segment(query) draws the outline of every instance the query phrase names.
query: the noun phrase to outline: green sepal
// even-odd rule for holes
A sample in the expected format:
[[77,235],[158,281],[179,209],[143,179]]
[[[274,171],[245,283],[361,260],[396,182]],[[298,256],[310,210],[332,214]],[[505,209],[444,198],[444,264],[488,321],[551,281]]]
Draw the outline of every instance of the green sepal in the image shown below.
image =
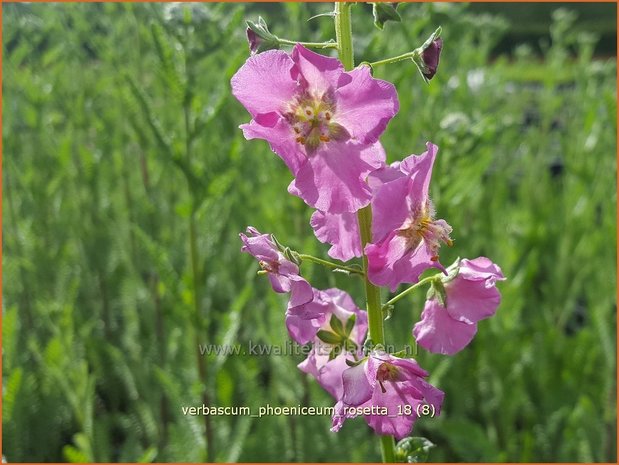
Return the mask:
[[345,336],[347,336],[348,337],[351,333],[354,327],[356,320],[356,315],[354,314],[347,320],[345,330]]
[[444,277],[441,277],[442,282],[445,283],[449,282],[456,278],[458,276],[460,269],[460,262],[461,260],[459,256],[447,269],[448,275]]
[[375,3],[372,3],[373,7],[374,24],[378,29],[383,30],[385,21],[394,21],[401,22],[401,17],[397,10],[399,3],[397,2],[379,2]]
[[322,341],[328,344],[337,345],[341,344],[342,340],[342,337],[328,331],[323,330],[319,330],[317,333],[317,337]]
[[344,329],[342,322],[337,318],[335,314],[332,314],[330,320],[330,325],[331,329],[335,332],[335,334],[344,338],[347,336]]
[[445,288],[441,277],[437,277],[431,281],[431,286],[428,291],[426,297],[427,300],[436,299],[444,308],[447,304],[447,296]]
[[388,305],[383,305],[382,309],[383,315],[383,319],[386,320],[390,319],[392,316],[394,308],[394,305],[390,304]]

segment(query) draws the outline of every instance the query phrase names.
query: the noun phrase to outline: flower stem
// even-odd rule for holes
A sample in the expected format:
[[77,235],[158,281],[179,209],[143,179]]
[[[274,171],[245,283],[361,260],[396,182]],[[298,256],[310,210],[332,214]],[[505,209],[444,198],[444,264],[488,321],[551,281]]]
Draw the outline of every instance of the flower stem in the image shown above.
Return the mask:
[[417,55],[420,55],[421,51],[417,48],[416,50],[397,56],[369,63],[369,66],[373,68],[379,66],[398,62],[413,58]]
[[409,294],[419,287],[430,282],[435,279],[437,275],[432,276],[428,277],[421,280],[395,296],[384,304],[383,308],[393,304]]
[[346,70],[351,70],[354,66],[354,57],[352,36],[351,9],[352,4],[345,2],[335,2],[335,28],[338,51],[339,58]]
[[[339,58],[346,70],[351,70],[354,66],[354,58],[351,15],[351,4],[344,2],[335,2],[335,27]],[[363,253],[363,266],[368,317],[369,336],[375,344],[384,344],[384,334],[382,308],[380,298],[380,289],[370,282],[367,275],[368,263],[367,256]],[[362,246],[363,250],[366,244],[371,241],[371,227],[372,215],[371,204],[358,211],[358,220]],[[383,462],[395,462],[394,440],[392,436],[380,436]]]
[[384,463],[395,463],[395,444],[394,437],[386,435],[381,437],[382,459]]
[[348,272],[352,274],[358,274],[364,276],[364,271],[360,269],[346,266],[342,265],[319,258],[311,255],[303,254],[299,254],[299,257],[303,260],[305,260],[319,264],[323,266],[331,268],[335,270],[340,270]]
[[[380,289],[371,283],[367,277],[368,259],[364,252],[363,259],[363,267],[365,274],[365,288],[367,304],[368,320],[369,332],[368,336],[374,344],[385,344],[384,335],[382,307],[380,297]],[[370,205],[358,211],[358,220],[360,231],[362,247],[364,249],[366,244],[371,242],[371,231],[372,213],[371,206]]]
[[299,44],[308,48],[327,49],[333,48],[337,48],[337,43],[331,39],[330,41],[322,42],[303,42],[284,39],[277,37],[278,42],[283,45],[294,45]]

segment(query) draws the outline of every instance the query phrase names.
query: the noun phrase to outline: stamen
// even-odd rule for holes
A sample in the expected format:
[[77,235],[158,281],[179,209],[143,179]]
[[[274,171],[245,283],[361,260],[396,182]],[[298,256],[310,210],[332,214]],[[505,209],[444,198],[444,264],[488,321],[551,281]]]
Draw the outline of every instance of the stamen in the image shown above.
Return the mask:
[[383,394],[386,393],[386,390],[383,384],[382,380],[378,380],[379,384],[381,388],[381,390]]

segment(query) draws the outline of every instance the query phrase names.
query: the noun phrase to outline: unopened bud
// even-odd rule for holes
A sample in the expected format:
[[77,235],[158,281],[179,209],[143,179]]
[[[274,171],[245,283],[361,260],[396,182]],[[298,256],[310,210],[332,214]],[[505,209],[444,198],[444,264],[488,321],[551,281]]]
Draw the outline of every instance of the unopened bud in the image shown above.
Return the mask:
[[423,77],[426,82],[430,81],[436,74],[438,67],[443,44],[443,40],[439,37],[441,32],[440,26],[426,41],[422,46],[415,50],[415,54],[413,59]]
[[247,21],[247,26],[246,34],[250,51],[252,55],[273,49],[280,49],[279,41],[277,37],[269,31],[266,23],[260,16],[257,23],[251,21]]

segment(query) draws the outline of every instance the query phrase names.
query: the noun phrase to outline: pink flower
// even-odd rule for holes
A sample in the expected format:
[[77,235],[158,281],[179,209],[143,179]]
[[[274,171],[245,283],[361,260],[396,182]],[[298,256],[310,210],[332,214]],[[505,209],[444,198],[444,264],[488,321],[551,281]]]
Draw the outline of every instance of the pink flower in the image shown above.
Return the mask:
[[[344,261],[348,261],[355,257],[362,257],[362,249],[357,217],[357,212],[346,212],[337,214],[317,211],[311,217],[310,223],[318,240],[324,243],[328,243],[332,245],[328,252],[330,257]],[[382,184],[392,181],[400,177],[407,176],[399,168],[401,162],[396,162],[389,166],[385,165],[371,173],[368,177],[368,184],[374,194]]]
[[473,260],[464,259],[451,266],[449,275],[441,280],[444,290],[439,289],[426,303],[419,322],[414,325],[413,334],[419,345],[431,352],[448,355],[452,355],[461,350],[470,343],[477,331],[477,322],[494,315],[501,299],[500,293],[496,287],[496,281],[505,279],[499,267],[486,257],[479,257]]
[[439,415],[444,396],[443,392],[423,380],[429,375],[412,359],[400,359],[381,351],[374,351],[363,363],[343,371],[343,395],[336,405],[332,423],[332,431],[339,431],[345,420],[363,414],[367,423],[379,435],[392,435],[400,439],[410,434],[414,424],[420,413],[428,408],[433,415]]
[[286,258],[282,252],[277,246],[270,234],[262,234],[255,228],[251,226],[247,228],[247,235],[240,233],[239,235],[244,245],[242,246],[241,251],[249,253],[258,260],[261,268],[266,271],[274,291],[280,293],[286,293],[291,292],[290,301],[293,306],[297,306],[310,302],[313,297],[312,288],[308,282],[299,275],[299,270],[298,265]]
[[260,138],[268,141],[273,151],[281,157],[295,177],[289,188],[289,192],[300,197],[309,205],[325,212],[337,213],[355,211],[370,203],[371,192],[365,181],[366,176],[384,162],[385,152],[377,141],[389,121],[398,112],[397,92],[392,84],[372,78],[369,67],[362,66],[346,73],[339,60],[314,53],[297,44],[290,55],[283,51],[272,50],[250,57],[231,80],[233,93],[252,115],[252,122],[241,126],[246,139]]
[[400,283],[416,283],[421,273],[431,266],[445,271],[438,258],[441,243],[452,244],[450,236],[452,229],[443,219],[436,220],[434,208],[428,194],[430,180],[437,147],[428,141],[426,152],[419,156],[413,155],[408,157],[400,163],[399,168],[405,175],[383,184],[376,190],[372,201],[373,209],[372,235],[375,242],[366,246],[365,251],[368,258],[368,276],[372,283],[381,286],[389,286],[393,292]]
[[[315,315],[315,302],[323,305],[323,312],[321,316],[313,320],[304,320],[299,314],[299,308],[289,310],[287,317],[287,325],[292,338],[301,343],[306,343],[313,338],[313,347],[307,358],[297,366],[300,370],[313,376],[324,389],[338,400],[342,394],[342,372],[349,367],[346,363],[347,356],[350,360],[361,355],[361,350],[367,331],[367,313],[356,306],[350,295],[343,291],[334,288],[323,291],[315,291],[314,301],[305,307],[313,307],[305,317]],[[313,332],[311,338],[303,337],[300,341],[296,336],[301,335],[308,336]]]
[[341,260],[345,262],[353,258],[362,256],[362,250],[357,217],[357,212],[348,212],[337,214],[315,211],[310,220],[310,223],[319,241],[333,245],[328,251],[328,255],[333,258]]

